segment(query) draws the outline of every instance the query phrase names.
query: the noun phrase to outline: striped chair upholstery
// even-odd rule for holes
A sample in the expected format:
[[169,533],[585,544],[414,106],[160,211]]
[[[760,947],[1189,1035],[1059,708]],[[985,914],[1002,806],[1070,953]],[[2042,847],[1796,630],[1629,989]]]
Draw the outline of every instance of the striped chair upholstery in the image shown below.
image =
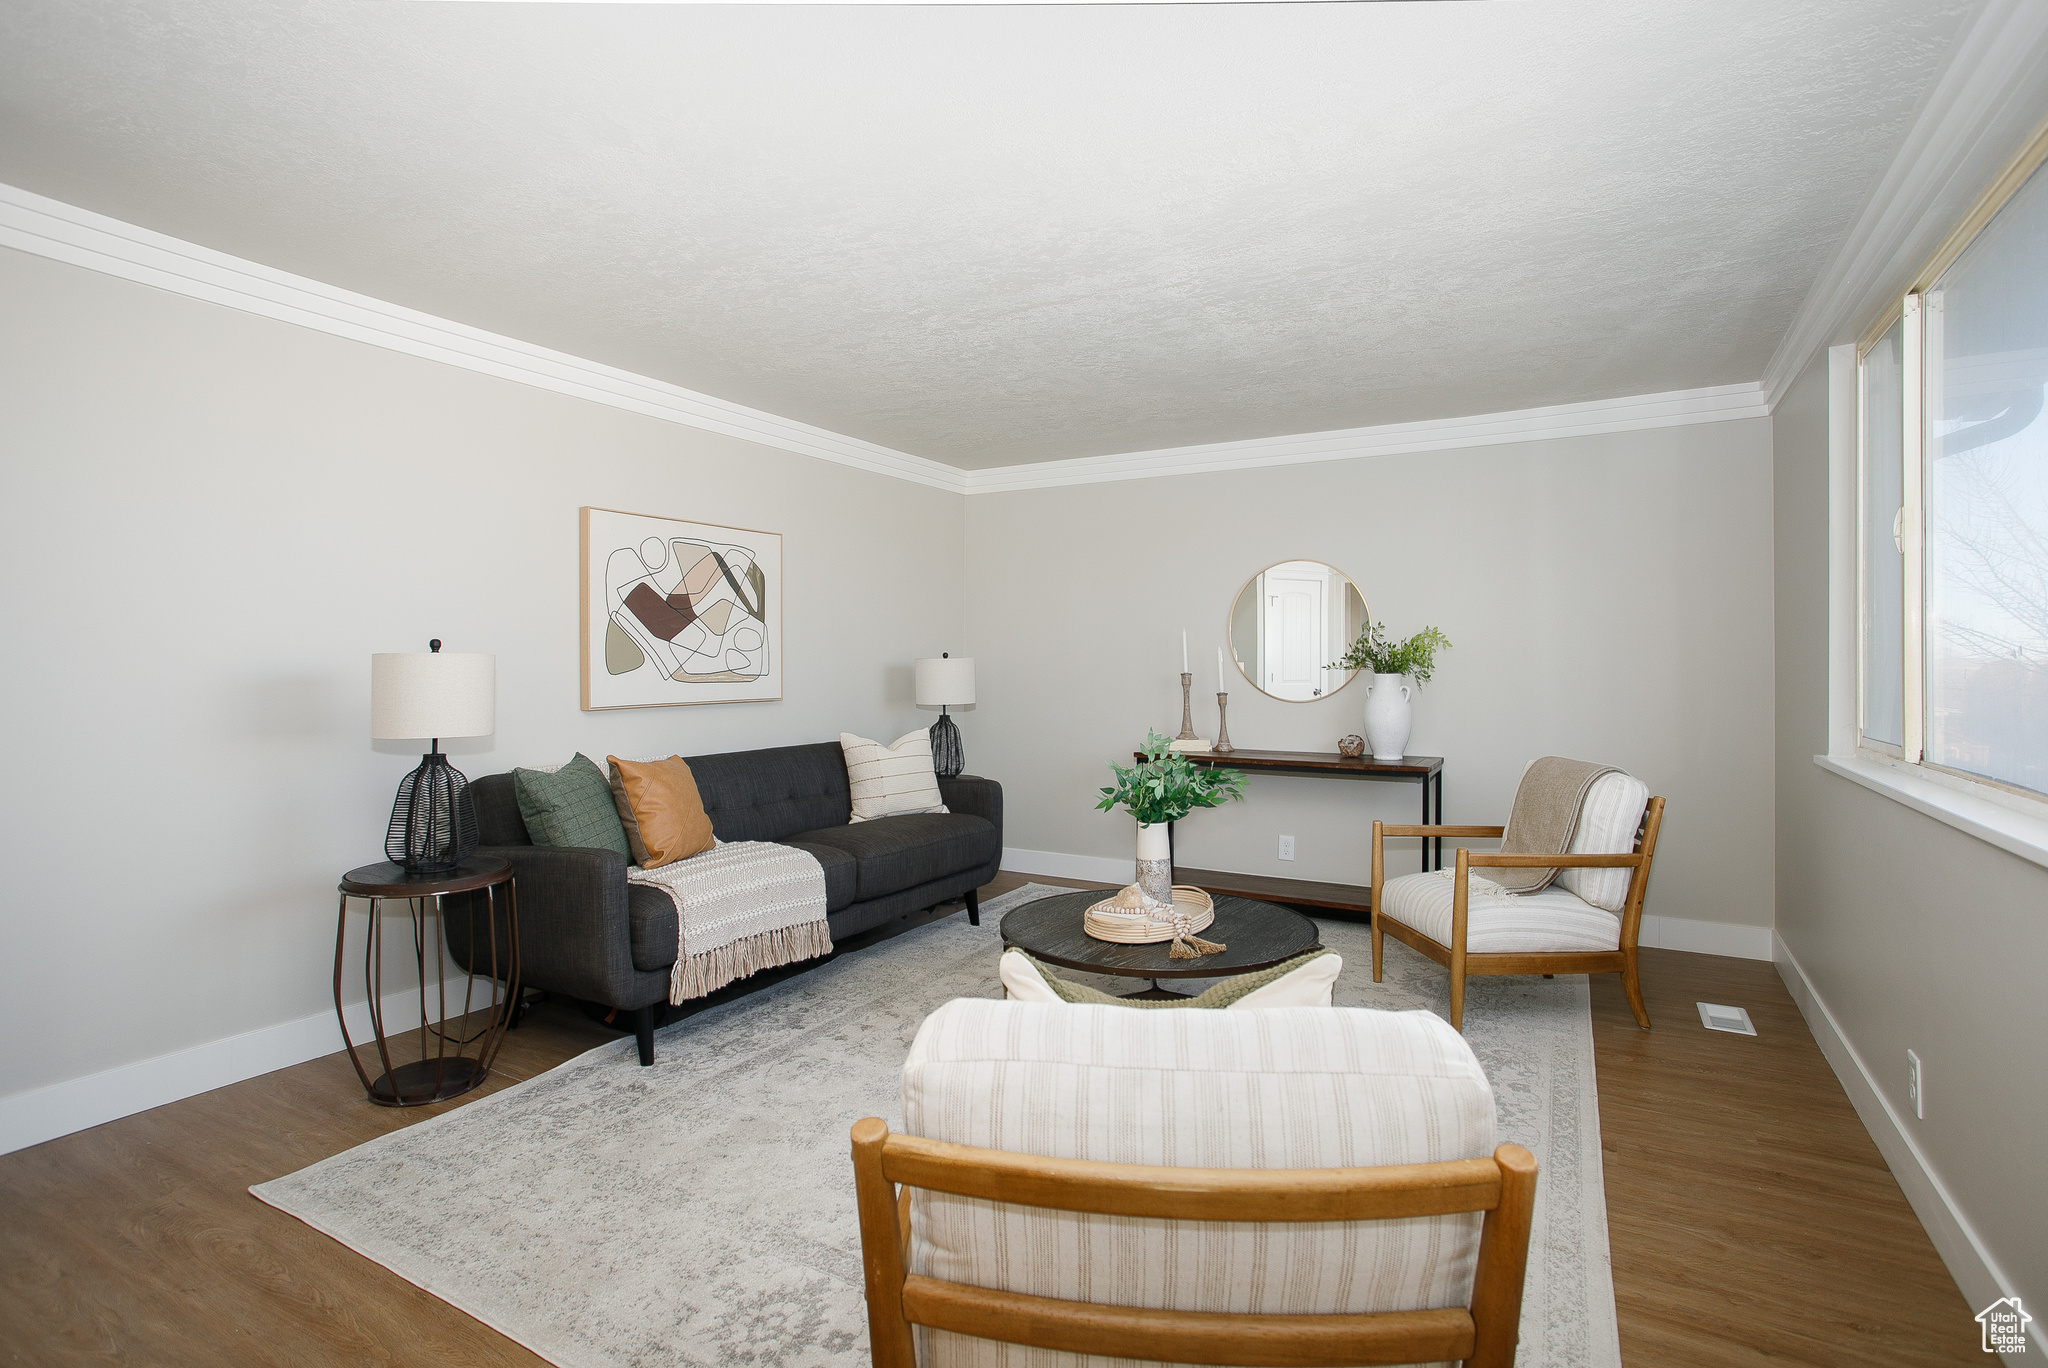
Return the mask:
[[[1476,884],[1468,902],[1467,949],[1472,954],[1617,950],[1622,922],[1617,914],[1592,906],[1556,883],[1536,893],[1513,896],[1488,892]],[[1447,945],[1452,941],[1454,885],[1451,879],[1433,872],[1409,875],[1386,881],[1382,895],[1385,916]]]
[[[1294,1007],[1252,1012],[1138,1012],[1111,1006],[1048,1005],[965,999],[950,1002],[922,1024],[902,1074],[905,1127],[913,1135],[1024,1154],[1130,1163],[1237,1168],[1323,1168],[1418,1163],[1489,1156],[1495,1147],[1495,1105],[1487,1079],[1465,1041],[1432,1013]],[[1057,1211],[912,1190],[910,1271],[934,1278],[1047,1297],[1152,1308],[1249,1313],[1333,1313],[1456,1307],[1470,1298],[1480,1230],[1477,1213],[1359,1223],[1200,1224]],[[1121,1360],[1059,1354],[917,1326],[917,1361],[926,1368],[1107,1368]]]

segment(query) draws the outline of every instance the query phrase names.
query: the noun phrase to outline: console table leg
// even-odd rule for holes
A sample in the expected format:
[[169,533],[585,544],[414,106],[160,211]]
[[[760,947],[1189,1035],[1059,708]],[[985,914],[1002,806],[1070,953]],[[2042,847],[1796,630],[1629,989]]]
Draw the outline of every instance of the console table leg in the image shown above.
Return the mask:
[[[1436,794],[1435,824],[1440,825],[1444,823],[1443,791],[1444,775],[1440,769],[1435,776]],[[1439,871],[1443,867],[1442,844],[1443,837],[1433,837],[1435,866]]]
[[[1426,773],[1422,776],[1421,785],[1422,815],[1420,820],[1422,825],[1426,826],[1430,824],[1430,784],[1429,777]],[[1426,873],[1434,868],[1431,862],[1432,850],[1432,838],[1424,837],[1421,854],[1421,867]]]

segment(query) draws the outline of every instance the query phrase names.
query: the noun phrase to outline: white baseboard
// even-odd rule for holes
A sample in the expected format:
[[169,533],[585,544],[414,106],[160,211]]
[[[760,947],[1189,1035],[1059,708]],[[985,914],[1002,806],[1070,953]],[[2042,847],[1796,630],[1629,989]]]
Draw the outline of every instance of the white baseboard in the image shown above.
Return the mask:
[[1133,882],[1136,877],[1135,859],[1118,859],[1005,847],[1000,867],[1006,871],[1094,881],[1120,885]]
[[[1832,1069],[1970,1307],[1976,1311],[2017,1292],[1926,1159],[1903,1120],[1874,1082],[1873,1076],[1787,945],[1773,932],[1774,963]],[[2036,1353],[2048,1353],[2048,1343],[2037,1319],[2027,1332]]]
[[[342,1050],[343,1042],[336,1015],[330,1010],[0,1099],[0,1155]],[[382,1001],[386,1022],[418,1021],[420,994],[415,989],[387,995]],[[358,1003],[349,1008],[348,1029],[359,1044],[372,1038],[367,1005]],[[462,979],[450,979],[448,990],[459,1007]],[[478,987],[487,1003],[489,980],[477,980]]]
[[1646,915],[1642,919],[1638,940],[1640,946],[1766,961],[1773,960],[1773,928]]

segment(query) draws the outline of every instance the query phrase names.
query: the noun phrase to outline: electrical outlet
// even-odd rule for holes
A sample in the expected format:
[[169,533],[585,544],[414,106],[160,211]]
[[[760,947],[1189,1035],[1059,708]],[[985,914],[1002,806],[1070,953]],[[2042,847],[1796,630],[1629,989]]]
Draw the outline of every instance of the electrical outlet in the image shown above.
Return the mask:
[[1291,835],[1280,835],[1278,842],[1278,859],[1285,861],[1292,861],[1295,857],[1295,838]]
[[1908,1099],[1912,1107],[1916,1119],[1924,1119],[1924,1091],[1921,1061],[1915,1052],[1909,1049],[1907,1053],[1908,1067]]

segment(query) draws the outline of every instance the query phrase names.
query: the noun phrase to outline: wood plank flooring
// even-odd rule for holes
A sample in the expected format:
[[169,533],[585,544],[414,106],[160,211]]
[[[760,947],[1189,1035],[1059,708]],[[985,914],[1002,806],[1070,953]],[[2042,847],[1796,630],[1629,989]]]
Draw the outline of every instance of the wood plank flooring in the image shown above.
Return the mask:
[[[1617,1307],[1627,1368],[1733,1368],[1768,1363],[1925,1365],[1982,1362],[1972,1318],[1769,964],[1646,950],[1643,983],[1656,1030],[1637,1031],[1612,976],[1594,981],[1594,1023]],[[345,1364],[538,1365],[542,1360],[432,1296],[247,1194],[246,1188],[529,1077],[615,1036],[564,1004],[542,1003],[508,1039],[491,1081],[461,1100],[402,1112],[370,1106],[340,1053],[0,1157],[0,1364],[340,1365]],[[1755,1039],[1704,1032],[1694,1000],[1747,1006],[1761,1034]],[[1007,874],[982,891],[985,899],[1027,880]],[[909,928],[871,932],[860,944]]]

